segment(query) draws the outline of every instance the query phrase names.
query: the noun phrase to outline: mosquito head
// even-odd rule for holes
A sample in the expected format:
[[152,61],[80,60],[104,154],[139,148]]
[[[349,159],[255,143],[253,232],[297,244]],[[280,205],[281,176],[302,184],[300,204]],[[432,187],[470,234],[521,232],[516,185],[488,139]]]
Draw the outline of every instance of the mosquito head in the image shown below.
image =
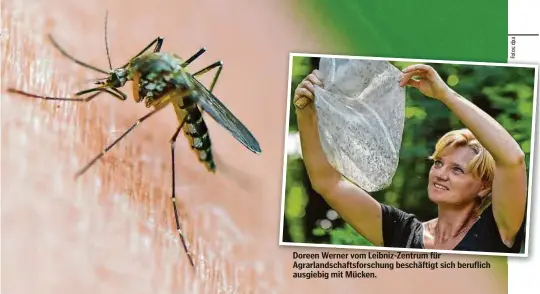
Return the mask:
[[127,70],[124,68],[119,68],[110,72],[108,77],[105,79],[100,80],[96,81],[97,86],[98,85],[102,85],[106,86],[110,88],[118,88],[124,86],[127,81],[128,81],[127,74]]

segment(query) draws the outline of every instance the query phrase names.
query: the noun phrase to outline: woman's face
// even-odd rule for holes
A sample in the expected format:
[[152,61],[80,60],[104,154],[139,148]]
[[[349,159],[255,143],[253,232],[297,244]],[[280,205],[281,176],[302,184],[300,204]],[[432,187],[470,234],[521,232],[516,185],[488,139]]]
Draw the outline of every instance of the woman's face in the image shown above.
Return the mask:
[[474,201],[484,187],[483,182],[472,175],[471,171],[467,170],[468,163],[474,158],[475,154],[471,148],[465,146],[463,147],[450,147],[439,154],[439,158],[435,158],[429,173],[428,193],[430,200],[438,204],[446,204],[456,206],[466,205]]

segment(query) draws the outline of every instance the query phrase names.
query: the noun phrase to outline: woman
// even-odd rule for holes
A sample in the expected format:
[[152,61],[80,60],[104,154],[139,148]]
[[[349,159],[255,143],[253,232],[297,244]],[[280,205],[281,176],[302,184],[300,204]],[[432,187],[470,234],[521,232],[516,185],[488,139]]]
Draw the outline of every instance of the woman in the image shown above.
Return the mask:
[[526,202],[527,178],[523,152],[506,130],[486,113],[448,87],[433,68],[427,65],[419,64],[404,68],[399,86],[411,86],[418,89],[423,95],[442,101],[469,129],[450,131],[439,140],[431,157],[433,164],[430,170],[427,190],[428,198],[438,206],[438,218],[422,223],[413,215],[390,206],[379,203],[366,192],[343,178],[326,159],[321,146],[318,133],[316,111],[313,103],[315,86],[322,86],[320,73],[316,70],[306,77],[296,89],[294,98],[304,161],[312,186],[352,227],[376,246],[512,253],[519,253],[524,234],[523,227]]

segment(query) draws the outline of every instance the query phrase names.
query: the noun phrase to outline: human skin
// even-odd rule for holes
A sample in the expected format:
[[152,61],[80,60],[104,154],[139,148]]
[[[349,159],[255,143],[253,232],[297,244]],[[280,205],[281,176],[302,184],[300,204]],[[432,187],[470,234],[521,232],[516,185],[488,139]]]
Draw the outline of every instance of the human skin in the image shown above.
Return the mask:
[[[292,252],[321,252],[317,249],[278,247],[287,84],[288,52],[297,49],[309,51],[318,49],[318,45],[299,30],[291,29],[295,21],[286,5],[237,2],[235,10],[224,13],[232,4],[213,1],[150,3],[143,1],[52,1],[42,2],[17,0],[2,3],[2,266],[2,293],[214,293],[221,292],[248,293],[287,293],[288,288],[307,293],[345,292],[354,288],[370,293],[414,290],[425,273],[435,283],[450,286],[438,293],[451,293],[472,288],[447,281],[449,272],[425,270],[376,271],[380,279],[292,280]],[[208,50],[191,69],[199,69],[219,59],[224,61],[224,70],[216,86],[216,95],[250,128],[261,144],[264,153],[254,156],[211,119],[207,120],[221,171],[214,175],[207,173],[183,139],[176,144],[177,188],[178,205],[189,242],[197,256],[198,270],[193,275],[176,233],[170,197],[171,193],[169,140],[178,124],[172,109],[166,109],[142,124],[75,182],[74,173],[150,109],[134,102],[128,89],[128,101],[122,102],[104,94],[89,104],[41,101],[5,92],[8,87],[57,96],[68,96],[88,85],[83,81],[101,76],[62,57],[46,39],[46,33],[53,33],[59,43],[75,56],[97,66],[108,68],[103,37],[103,18],[107,7],[109,11],[109,47],[113,66],[121,64],[159,35],[165,38],[163,50],[188,56],[204,45]],[[455,279],[474,279],[476,286],[494,293],[506,293],[506,264],[504,260],[491,260],[492,270],[449,271]],[[502,277],[493,282],[493,272]],[[242,41],[231,42],[231,35]]]

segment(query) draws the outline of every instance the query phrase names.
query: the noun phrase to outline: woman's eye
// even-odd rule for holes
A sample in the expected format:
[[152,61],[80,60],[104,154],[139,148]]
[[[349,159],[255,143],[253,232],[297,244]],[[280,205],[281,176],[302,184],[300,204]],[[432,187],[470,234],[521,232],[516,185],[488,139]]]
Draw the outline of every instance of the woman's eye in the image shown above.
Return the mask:
[[440,160],[436,160],[435,159],[434,164],[436,167],[441,167],[442,166],[442,162]]
[[453,170],[458,173],[463,173],[463,170],[462,169],[458,167],[454,167]]

